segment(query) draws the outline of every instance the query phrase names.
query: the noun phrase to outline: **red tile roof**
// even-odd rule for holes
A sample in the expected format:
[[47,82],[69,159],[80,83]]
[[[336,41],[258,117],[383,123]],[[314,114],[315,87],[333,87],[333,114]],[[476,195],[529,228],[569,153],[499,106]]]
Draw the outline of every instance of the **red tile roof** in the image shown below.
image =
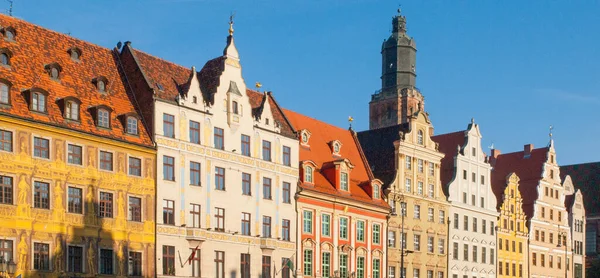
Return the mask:
[[519,188],[523,202],[523,210],[527,216],[527,220],[531,219],[533,215],[533,203],[538,199],[537,188],[543,176],[543,166],[547,159],[548,146],[543,148],[533,149],[530,156],[527,158],[524,157],[524,151],[498,155],[494,160],[492,173],[491,175],[492,189],[498,201],[498,204],[502,204],[504,190],[507,184],[507,178],[509,174],[514,172],[520,178]]
[[560,171],[561,180],[565,179],[568,174],[571,178],[574,186],[576,190],[581,190],[583,196],[585,211],[586,209],[586,215],[591,216],[595,216],[600,215],[600,197],[600,162],[595,162],[593,163],[588,163],[571,165],[561,166]]
[[[12,116],[113,139],[120,140],[147,146],[152,146],[151,140],[141,122],[139,126],[139,136],[133,136],[125,135],[125,131],[119,116],[130,113],[138,114],[135,107],[127,93],[126,84],[119,70],[117,54],[109,49],[92,44],[60,33],[49,30],[16,18],[0,14],[0,25],[6,28],[11,26],[16,32],[15,41],[0,40],[0,48],[8,49],[12,54],[10,61],[10,67],[0,66],[0,78],[7,80],[12,84],[10,90],[11,106],[0,106],[0,114]],[[47,92],[47,114],[31,112],[28,105],[25,92],[33,88],[38,88]],[[80,108],[80,122],[66,121],[59,104],[65,97],[73,97],[81,101]],[[97,128],[90,109],[102,105],[112,108],[110,123],[111,129]],[[51,78],[44,66],[56,62],[62,70],[58,81]],[[104,76],[108,81],[105,89],[109,92],[103,95],[97,91],[93,79]],[[82,52],[79,61],[71,60],[68,50],[77,47]]]
[[459,146],[462,154],[463,148],[466,142],[466,131],[460,131],[456,132],[434,136],[431,139],[437,143],[438,143],[438,150],[446,155],[441,159],[441,169],[440,173],[442,185],[443,190],[444,189],[446,196],[449,196],[448,187],[449,184],[453,179],[455,175],[455,159],[458,154],[458,150]]
[[[301,184],[302,190],[311,190],[325,194],[349,199],[382,207],[389,208],[388,204],[383,199],[373,199],[370,192],[371,182],[374,179],[363,153],[355,133],[349,130],[340,128],[292,111],[284,109],[284,112],[290,121],[293,127],[298,131],[306,129],[311,133],[308,145],[310,148],[300,146],[300,161],[313,161],[317,166],[313,176],[314,186]],[[338,191],[335,186],[321,171],[321,170],[330,166],[332,162],[342,159],[348,159],[354,167],[350,175],[350,193]],[[333,156],[329,143],[335,140],[339,140],[342,145],[340,152],[340,156]]]

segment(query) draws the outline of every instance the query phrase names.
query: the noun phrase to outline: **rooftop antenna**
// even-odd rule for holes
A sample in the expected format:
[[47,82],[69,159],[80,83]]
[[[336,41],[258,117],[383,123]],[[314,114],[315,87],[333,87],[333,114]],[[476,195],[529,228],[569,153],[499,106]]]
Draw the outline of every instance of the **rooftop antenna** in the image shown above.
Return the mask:
[[9,4],[9,8],[8,12],[9,16],[12,16],[13,6],[13,0],[7,0],[8,3],[9,1],[10,6]]

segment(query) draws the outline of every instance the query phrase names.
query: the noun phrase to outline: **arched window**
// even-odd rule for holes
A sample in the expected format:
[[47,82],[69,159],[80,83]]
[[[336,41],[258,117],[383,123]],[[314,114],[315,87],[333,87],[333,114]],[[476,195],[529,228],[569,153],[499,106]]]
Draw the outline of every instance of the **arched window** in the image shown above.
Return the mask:
[[105,82],[102,80],[98,80],[97,83],[97,87],[98,91],[103,92],[105,92]]
[[313,171],[312,167],[309,166],[305,166],[304,171],[304,182],[307,182],[312,183],[313,181]]
[[340,152],[340,144],[336,143],[334,143],[334,153],[336,153],[336,154]]
[[108,128],[109,128],[110,124],[109,119],[109,111],[108,111],[105,109],[99,109],[97,115],[97,124],[99,127]]
[[79,56],[80,56],[78,51],[74,50],[72,51],[71,51],[70,55],[71,59],[75,60],[79,60]]
[[373,184],[373,198],[375,199],[379,199],[380,197],[380,189],[379,185],[375,184],[374,186]]
[[129,134],[136,135],[138,134],[138,120],[134,117],[129,116],[128,118],[127,116],[127,128],[126,132]]
[[9,87],[8,85],[4,83],[0,83],[0,103],[3,104],[9,104]]
[[8,28],[4,30],[4,34],[6,39],[10,41],[13,41],[15,37],[15,31],[11,28],[13,27],[8,27]]
[[307,143],[308,141],[308,135],[306,133],[302,133],[302,143]]
[[73,101],[68,101],[66,102],[65,111],[65,116],[67,119],[74,120],[79,120],[79,105],[77,102]]
[[59,79],[59,72],[58,68],[54,67],[52,67],[50,71],[50,74],[51,78],[55,79]]
[[421,130],[419,130],[417,134],[417,141],[419,145],[423,145],[424,140],[423,137],[423,131]]
[[5,53],[1,53],[0,56],[0,61],[2,64],[3,65],[10,65],[10,59],[8,55],[8,54]]

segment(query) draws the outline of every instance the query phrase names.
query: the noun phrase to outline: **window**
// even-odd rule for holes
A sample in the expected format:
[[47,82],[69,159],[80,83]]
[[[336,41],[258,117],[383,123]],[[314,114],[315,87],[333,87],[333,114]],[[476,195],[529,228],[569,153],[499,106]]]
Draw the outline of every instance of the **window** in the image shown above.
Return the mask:
[[200,124],[197,122],[189,120],[189,137],[190,143],[200,144]]
[[173,138],[175,138],[174,123],[174,116],[169,114],[165,114],[167,113],[163,114],[163,136]]
[[418,164],[418,171],[419,173],[423,173],[424,171],[424,164],[422,159],[419,159],[417,160]]
[[476,197],[473,193],[471,196],[471,205],[475,206],[476,204]]
[[34,208],[49,209],[50,207],[50,202],[49,204],[50,199],[49,184],[47,183],[35,181],[34,184]]
[[473,171],[472,174],[472,180],[471,178],[472,182],[476,182],[476,175]]
[[49,159],[49,140],[37,137],[34,137],[34,156],[37,157],[42,158]]
[[322,236],[324,236],[329,237],[331,229],[330,228],[330,222],[331,216],[328,214],[322,214],[321,217],[321,232]]
[[112,218],[113,216],[113,195],[112,193],[104,192],[100,192],[99,197],[99,216],[102,218]]
[[419,181],[418,180],[417,194],[419,195],[423,195],[423,182]]
[[305,248],[303,255],[303,275],[307,276],[311,276],[313,271],[312,270],[312,260],[313,262],[312,250],[306,249]]
[[434,220],[434,208],[428,208],[428,220],[429,222],[433,222]]
[[109,171],[113,171],[113,155],[111,152],[101,151],[100,152],[100,169]]
[[1,258],[6,262],[10,262],[15,260],[13,256],[13,242],[12,240],[0,239],[0,258]]
[[218,190],[225,190],[225,169],[220,167],[215,167],[215,189]]
[[454,213],[453,223],[454,229],[459,229],[459,215],[456,213]]
[[465,215],[464,218],[464,224],[463,226],[465,231],[468,231],[468,225],[469,219],[467,215]]
[[420,205],[414,205],[414,218],[416,219],[420,219]]
[[400,204],[401,208],[401,216],[407,216],[407,204],[405,202],[401,202]]
[[251,235],[250,227],[251,225],[251,215],[248,213],[242,213],[241,222],[241,231],[242,235]]
[[303,211],[303,233],[313,234],[312,233],[312,211]]
[[429,162],[428,171],[429,169],[429,176],[433,176],[435,175],[435,171],[434,164],[435,163]]
[[271,217],[269,216],[263,216],[262,227],[262,237],[269,238],[271,237]]
[[400,234],[401,244],[401,248],[406,249],[407,243],[407,235],[406,233],[402,233]]
[[406,169],[410,170],[412,167],[412,158],[410,156],[406,156],[405,158],[405,162],[406,166],[405,164]]
[[413,237],[413,245],[414,251],[420,251],[420,243],[421,235],[417,234],[414,234]]
[[216,127],[214,129],[214,148],[221,150],[224,150],[224,130],[220,128]]
[[495,250],[490,248],[490,264],[494,264],[495,260],[495,258],[494,254]]
[[174,201],[172,200],[163,200],[163,222],[164,224],[173,225],[175,224],[174,217]]
[[481,185],[484,185],[485,183],[485,176],[483,175],[480,176],[480,181]]
[[72,164],[81,165],[82,165],[82,147],[80,146],[75,145],[71,144],[68,144],[68,163]]
[[420,129],[417,133],[417,142],[419,145],[423,145],[423,131],[421,130]]
[[356,226],[356,240],[362,242],[364,242],[365,226],[365,222],[363,221],[357,221]]
[[238,103],[236,101],[232,101],[232,112],[237,115],[239,114],[239,112]]
[[498,248],[500,250],[502,250],[503,240],[499,239],[501,240],[498,240],[498,245],[499,243]]
[[413,269],[413,278],[420,278],[420,269]]
[[541,266],[544,267],[545,267],[545,254],[540,254],[540,258]]
[[341,178],[340,189],[346,191],[348,191],[348,173],[344,172],[341,172]]
[[407,178],[406,177],[405,184],[405,191],[408,193],[412,192],[411,191],[411,187],[412,183],[411,179]]
[[138,135],[138,119],[134,117],[129,116],[126,121],[127,125],[126,129],[126,133],[132,135]]
[[271,278],[271,256],[264,256],[263,254],[262,259],[262,278]]
[[38,92],[33,92],[31,98],[32,107],[30,108],[34,111],[45,113],[46,111],[46,97],[47,96],[42,93]]
[[49,244],[39,243],[34,243],[34,270],[48,271],[50,270],[49,261],[50,263],[49,250]]
[[291,148],[286,146],[283,146],[283,157],[282,162],[283,160],[283,165],[287,166],[291,166]]
[[251,194],[251,175],[247,173],[242,173],[242,194],[250,196]]
[[68,272],[81,273],[83,272],[83,248],[79,246],[68,246]]
[[427,241],[427,252],[429,253],[433,253],[434,251],[434,237],[432,236],[428,236]]
[[129,204],[128,219],[131,221],[141,222],[142,216],[141,218],[142,207],[141,198],[133,197],[129,197]]
[[439,238],[438,241],[438,253],[440,254],[444,254],[445,252],[445,239],[441,238]]
[[201,184],[201,167],[200,163],[194,162],[190,162],[190,183],[191,185],[200,186]]
[[282,195],[283,203],[290,204],[291,202],[291,184],[287,182],[283,182],[282,187],[283,192]]
[[357,257],[356,268],[355,278],[364,278],[365,261],[365,257]]
[[128,161],[130,162],[128,163],[129,169],[129,175],[137,176],[141,176],[141,159],[140,159],[133,157],[129,157]]
[[100,249],[100,264],[99,271],[100,269],[100,274],[106,274],[110,275],[113,274],[113,250],[107,249]]
[[477,246],[473,246],[472,249],[472,260],[473,262],[477,262],[478,253],[477,252],[478,249]]
[[11,177],[4,176],[0,176],[0,204],[7,204],[12,205],[13,203],[13,178]]
[[498,271],[500,275],[503,275],[503,262],[498,262]]
[[263,139],[262,146],[262,156],[263,160],[267,161],[271,161],[271,142],[264,140]]
[[331,253],[327,252],[323,252],[322,255],[322,260],[321,271],[322,277],[327,277],[327,278],[331,277]]
[[215,258],[214,263],[215,261],[215,267],[216,273],[215,278],[225,278],[225,266],[224,268],[225,260],[225,255],[223,251],[215,251]]
[[83,214],[82,203],[82,189],[74,187],[68,187],[68,212],[71,213]]
[[99,109],[97,114],[97,125],[100,127],[104,128],[108,128],[110,127],[109,114],[108,110],[104,109]]
[[162,252],[163,274],[164,275],[169,275],[174,276],[175,274],[175,247],[173,246],[169,246],[163,245]]
[[348,218],[341,217],[339,220],[339,235],[340,239],[344,239],[344,240],[348,239]]
[[246,156],[250,156],[250,137],[246,135],[242,134],[241,137],[241,151],[242,155]]
[[482,219],[482,233],[485,234],[487,229],[487,224],[486,220]]
[[314,182],[313,181],[313,172],[312,167],[308,166],[305,166],[304,169],[304,181],[310,183]]
[[308,132],[302,132],[301,135],[301,140],[302,144],[307,144],[308,142],[308,137],[309,137],[307,133]]
[[286,241],[290,241],[290,220],[284,219],[282,221],[282,240]]
[[6,40],[10,41],[14,41],[15,34],[14,31],[8,29],[4,31],[5,33]]
[[444,224],[445,222],[445,211],[441,210],[439,212],[439,222],[440,224]]
[[466,205],[467,201],[467,193],[465,192],[463,192],[463,196],[462,200],[463,198],[463,203],[465,203]]
[[535,267],[537,264],[537,255],[534,251],[532,254],[532,263]]
[[68,101],[66,102],[65,113],[65,118],[76,121],[80,120],[79,119],[79,104],[73,101]]
[[469,248],[468,244],[463,244],[463,259],[464,261],[468,261],[468,252]]
[[434,186],[433,184],[429,184],[428,187],[428,197],[433,198],[434,196]]
[[477,222],[477,218],[473,217],[473,232],[477,232],[477,226],[478,228]]
[[388,266],[388,278],[393,278],[397,277],[395,276],[396,272],[396,268],[393,266]]
[[215,230],[223,232],[226,229],[224,228],[225,222],[225,209],[221,208],[215,208],[215,214],[216,222],[217,226]]
[[190,209],[191,223],[190,223],[192,228],[200,228],[201,226],[201,206],[197,204],[190,204]]
[[373,198],[375,199],[379,199],[380,197],[380,190],[379,185],[375,184],[373,186]]
[[388,231],[388,237],[387,235],[388,243],[388,247],[395,247],[396,245],[396,235],[394,231]]
[[169,156],[163,156],[163,179],[166,180],[171,181],[175,181],[174,170],[174,158]]
[[0,150],[3,151],[12,152],[13,148],[13,145],[12,132],[3,130],[0,130]]
[[453,244],[453,258],[454,260],[458,260],[459,255],[459,251],[458,248],[459,250],[458,244],[459,243],[455,242]]
[[346,254],[340,254],[339,259],[339,269],[340,277],[348,277],[348,255]]
[[463,170],[463,179],[466,180],[467,180],[467,171],[465,170]]
[[0,61],[2,64],[3,65],[10,65],[10,58],[8,54],[6,53],[1,53],[0,56]]
[[482,263],[486,263],[487,254],[486,253],[486,247],[482,247],[481,260]]
[[263,199],[267,199],[270,200],[272,199],[271,188],[271,179],[269,178],[264,177],[263,180]]
[[97,83],[97,88],[99,92],[105,92],[105,89],[106,85],[105,81],[101,80],[98,80]]
[[240,270],[241,278],[250,278],[251,276],[251,263],[250,254],[248,253],[242,253],[240,256]]
[[201,250],[197,250],[194,248],[190,248],[190,253],[194,253],[190,259],[189,265],[190,264],[192,268],[192,277],[201,277]]

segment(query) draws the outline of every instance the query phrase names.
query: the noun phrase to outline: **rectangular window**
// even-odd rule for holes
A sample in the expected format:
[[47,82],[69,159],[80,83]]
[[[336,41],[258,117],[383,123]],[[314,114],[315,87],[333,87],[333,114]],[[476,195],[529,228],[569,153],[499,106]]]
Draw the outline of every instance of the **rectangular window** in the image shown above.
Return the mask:
[[495,260],[495,255],[494,257],[495,250],[490,248],[490,264],[494,264]]
[[75,145],[71,144],[68,144],[68,163],[72,164],[81,165],[82,165],[82,147],[80,146]]
[[459,229],[459,215],[456,213],[454,213],[453,223],[454,229]]
[[68,212],[70,213],[74,213],[81,214],[83,213],[82,204],[82,189],[80,188],[72,187],[68,187]]
[[427,249],[428,253],[434,253],[434,237],[432,236],[428,236],[427,241]]
[[473,228],[473,232],[477,232],[478,228],[477,230],[478,224],[477,226],[478,222],[477,224],[477,218],[473,217],[473,224],[472,222]]
[[50,207],[50,199],[49,184],[47,183],[35,181],[34,184],[34,208],[49,209]]
[[473,262],[477,262],[478,255],[477,250],[478,250],[477,246],[473,246],[472,251],[472,260]]
[[286,241],[290,241],[290,220],[284,219],[282,221],[282,240]]
[[484,208],[485,206],[485,201],[484,197],[481,197],[480,200],[480,207]]
[[423,182],[419,181],[418,180],[417,194],[419,195],[423,195]]
[[339,259],[339,267],[340,277],[348,277],[348,255],[346,254],[340,254]]
[[137,176],[140,177],[141,175],[141,159],[140,159],[133,157],[129,157],[129,175]]
[[428,208],[428,220],[429,222],[433,222],[434,220],[434,208]]
[[305,248],[303,255],[303,275],[308,276],[312,276],[313,271],[312,266],[313,258],[312,254],[312,250],[306,249]]
[[241,231],[242,235],[251,235],[251,229],[250,231],[251,223],[251,217],[250,213],[242,213],[241,226]]
[[262,259],[262,278],[271,278],[271,256],[264,256],[263,254]]
[[372,240],[373,244],[379,245],[381,240],[381,226],[378,224],[373,224],[372,229],[373,229],[372,233]]
[[340,189],[346,191],[348,191],[348,173],[344,172],[341,172]]
[[224,150],[224,130],[220,128],[216,127],[214,129],[214,148],[221,150]]
[[463,179],[466,180],[467,180],[467,171],[465,170],[463,170]]
[[283,157],[282,162],[283,160],[283,165],[287,166],[291,166],[291,148],[286,146],[283,146]]
[[420,269],[413,269],[413,278],[420,278]]
[[141,222],[142,218],[141,214],[142,210],[141,198],[133,197],[129,197],[129,206],[128,219],[131,221]]
[[418,164],[418,171],[419,173],[423,173],[424,171],[424,167],[423,160],[421,159],[419,159],[417,160]]
[[263,178],[263,199],[267,199],[270,200],[272,199],[271,188],[271,179],[269,178]]
[[242,194],[245,195],[251,196],[251,175],[247,173],[242,173]]
[[190,223],[192,228],[200,228],[201,226],[201,206],[198,204],[190,204],[190,209],[191,223]]
[[322,277],[326,278],[324,277],[330,278],[331,276],[331,253],[327,252],[323,252],[322,255],[322,263],[321,267],[322,271]]
[[68,272],[81,273],[83,272],[83,248],[79,246],[68,246]]
[[109,152],[104,151],[100,151],[100,169],[109,171],[113,171],[113,154]]
[[472,182],[476,182],[476,175],[473,171],[472,176]]
[[500,275],[503,275],[503,262],[498,262],[498,271]]
[[401,241],[401,248],[406,249],[407,243],[407,233],[400,233]]
[[464,218],[464,224],[463,226],[465,231],[468,231],[468,225],[469,219],[467,215],[465,215]]
[[328,214],[322,214],[321,217],[321,232],[322,236],[330,237],[330,222],[331,216]]
[[48,271],[50,270],[49,261],[50,263],[49,250],[49,244],[39,243],[34,243],[34,258],[33,269],[35,270]]
[[109,275],[113,274],[113,250],[107,249],[100,249],[100,274],[105,274]]
[[191,257],[189,263],[192,269],[192,277],[201,277],[201,250],[197,250],[194,248],[190,248],[190,253],[194,253],[192,259]]
[[459,258],[459,246],[457,242],[454,242],[453,245],[453,258],[454,260],[458,260]]
[[13,141],[12,132],[3,130],[0,130],[0,150],[10,152],[14,151],[13,150]]
[[189,120],[189,137],[190,143],[200,144],[200,124],[197,122]]
[[222,232],[226,229],[224,228],[225,224],[225,209],[221,208],[215,208],[215,212],[216,224],[217,224],[215,230],[218,231]]
[[420,205],[414,205],[414,218],[416,219],[420,219]]
[[411,179],[407,178],[405,181],[405,191],[409,193],[411,192],[411,187],[412,183]]
[[173,246],[169,246],[163,245],[162,248],[162,257],[163,275],[169,275],[174,276],[175,274],[175,247]]
[[481,263],[486,263],[487,256],[486,251],[486,247],[482,247],[481,259]]
[[464,261],[468,261],[468,254],[469,248],[468,244],[463,244],[463,259]]
[[402,202],[400,203],[401,209],[401,216],[407,216],[407,206],[406,202]]
[[262,227],[262,237],[269,238],[271,237],[271,217],[267,216],[263,216]]
[[49,141],[50,140],[37,137],[34,137],[34,156],[40,158],[49,159]]
[[15,258],[13,256],[13,242],[12,240],[0,239],[0,258],[3,258],[5,262],[14,262]]
[[240,256],[240,270],[241,278],[250,278],[251,276],[251,263],[250,254],[246,253],[242,253]]
[[46,97],[45,95],[41,93],[33,92],[32,95],[32,110],[39,112],[45,113],[46,111]]
[[269,141],[263,140],[262,143],[262,156],[263,160],[267,161],[271,161],[271,142]]
[[365,276],[365,257],[357,257],[356,266],[356,272],[355,277],[358,278],[364,278]]
[[225,169],[220,167],[215,167],[215,189],[218,190],[225,190]]
[[340,239],[348,240],[348,218],[345,218],[343,217],[339,219],[339,235]]
[[439,212],[439,223],[441,224],[445,224],[445,211],[441,210]]
[[128,272],[129,276],[142,276],[142,253],[140,252],[135,252],[131,251],[133,252],[129,252],[129,265]]
[[282,185],[282,198],[283,203],[290,204],[291,202],[291,184],[287,182],[283,182]]
[[113,195],[112,193],[104,192],[100,192],[99,197],[100,195],[99,206],[99,216],[102,218],[112,218],[113,216]]
[[413,237],[413,245],[414,251],[420,251],[420,241],[421,235],[419,234],[414,234]]
[[166,114],[163,114],[163,135],[166,137],[174,138],[175,137],[174,130],[174,117],[175,116],[164,113]]
[[250,136],[249,136],[242,134],[241,137],[241,154],[245,156],[250,156]]
[[175,220],[174,211],[174,201],[172,200],[163,200],[163,223],[166,224],[170,225],[174,225],[175,223],[174,218]]
[[200,186],[201,184],[201,167],[200,163],[194,162],[190,162],[190,183],[191,185]]
[[126,132],[129,134],[134,135],[138,135],[138,119],[132,116],[128,116],[130,117],[127,117]]
[[214,259],[215,265],[215,269],[216,273],[215,278],[225,278],[225,255],[223,251],[215,251],[215,261]]
[[388,231],[388,238],[387,236],[388,242],[388,247],[396,247],[396,235],[395,237],[396,233],[393,231]]
[[440,254],[444,254],[445,252],[445,239],[441,238],[439,238],[438,241],[438,253]]
[[169,156],[163,156],[163,178],[164,180],[175,181],[174,168],[174,158]]
[[406,169],[410,170],[412,165],[412,157],[408,156],[405,157]]
[[397,277],[395,276],[396,272],[396,268],[393,266],[388,266],[388,278],[393,278]]
[[434,198],[434,193],[435,193],[434,189],[434,185],[433,184],[429,184],[428,187],[428,197],[433,198]]
[[428,168],[429,172],[429,176],[433,176],[435,175],[435,171],[434,164],[435,163],[429,162],[429,166]]
[[312,211],[303,211],[303,233],[313,234],[312,233],[312,227],[313,229],[312,220]]
[[365,222],[363,221],[357,221],[356,226],[356,237],[357,241],[364,242],[365,224]]

